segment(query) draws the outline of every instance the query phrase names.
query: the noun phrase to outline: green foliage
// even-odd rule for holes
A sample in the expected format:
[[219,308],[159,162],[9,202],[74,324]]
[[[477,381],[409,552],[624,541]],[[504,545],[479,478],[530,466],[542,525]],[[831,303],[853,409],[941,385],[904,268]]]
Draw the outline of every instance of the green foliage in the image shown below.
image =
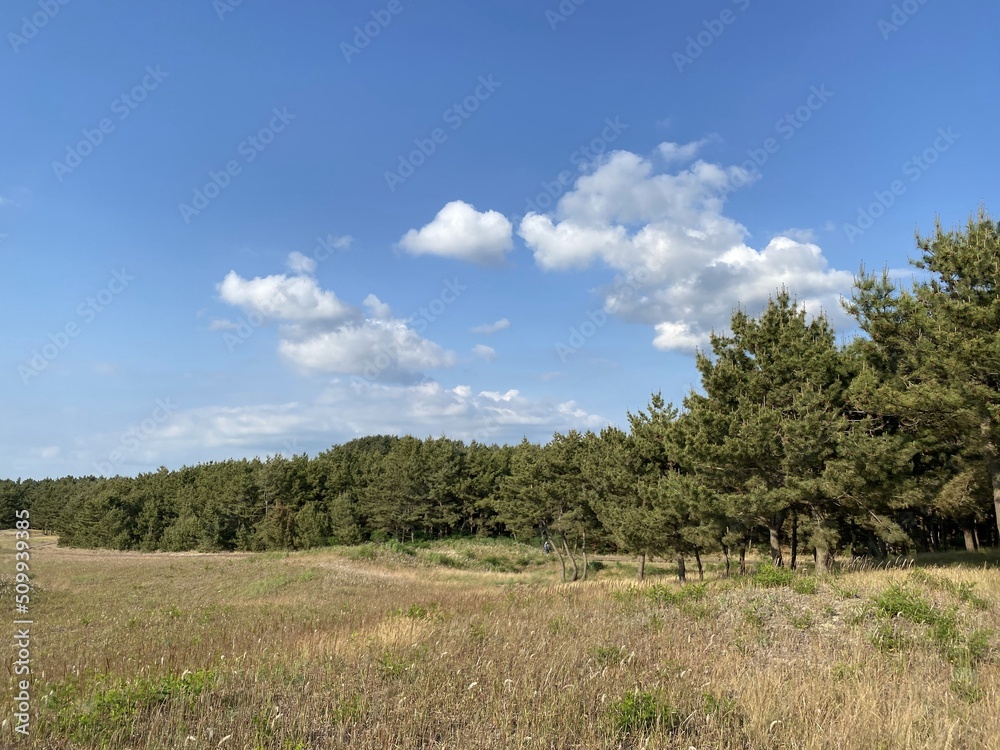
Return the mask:
[[675,708],[664,701],[659,694],[644,691],[625,695],[611,704],[608,713],[613,729],[621,735],[630,735],[646,733],[655,730],[671,732],[679,728],[682,718],[680,712]]
[[975,583],[971,582],[956,582],[942,576],[935,575],[923,570],[917,569],[910,575],[914,580],[934,589],[947,591],[961,601],[979,610],[986,610],[990,609],[990,603],[974,593]]
[[420,620],[439,620],[444,618],[441,612],[440,604],[436,602],[432,602],[426,606],[415,604],[412,605],[405,610],[397,610],[396,614],[409,619]]
[[645,597],[655,604],[664,604],[677,605],[687,602],[695,602],[703,600],[707,594],[707,585],[703,583],[689,584],[679,587],[675,587],[668,585],[655,585],[648,587],[645,591]]
[[769,562],[759,565],[749,578],[751,584],[762,588],[787,587],[801,594],[815,594],[818,590],[818,585],[815,579],[807,577],[787,568],[775,566]]
[[[935,606],[918,591],[896,584],[875,598],[876,613],[886,620],[901,618],[916,624],[927,626],[928,639],[953,666],[967,669],[975,667],[989,652],[992,632],[987,630],[976,630],[966,635],[961,628],[958,613],[953,609],[943,610]],[[891,626],[884,622],[879,627],[883,629]]]
[[403,675],[407,669],[407,664],[395,654],[391,652],[385,651],[378,659],[376,663],[377,670],[383,677],[391,679]]
[[931,624],[937,621],[939,617],[932,604],[918,591],[910,589],[898,584],[894,584],[874,599],[877,613],[887,618],[902,617],[913,622],[923,624]]
[[76,681],[67,681],[53,686],[42,720],[53,725],[58,733],[77,743],[98,743],[100,747],[110,747],[111,736],[131,736],[133,725],[139,717],[168,704],[181,707],[189,706],[205,691],[214,686],[218,677],[208,669],[178,675],[170,674],[155,678],[140,678],[130,681],[103,682],[100,678],[92,695],[84,694],[82,684]]

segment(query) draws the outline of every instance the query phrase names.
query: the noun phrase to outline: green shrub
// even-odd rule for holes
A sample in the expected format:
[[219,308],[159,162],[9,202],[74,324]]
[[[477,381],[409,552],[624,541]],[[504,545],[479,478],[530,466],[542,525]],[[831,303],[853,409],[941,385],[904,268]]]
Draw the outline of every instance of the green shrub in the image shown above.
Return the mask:
[[772,562],[767,562],[760,565],[749,578],[752,584],[763,588],[786,587],[792,587],[797,576],[795,572],[783,567],[776,567]]
[[663,702],[660,697],[648,692],[631,693],[610,705],[609,714],[613,727],[619,734],[626,735],[646,732],[656,729],[675,731],[681,724],[681,714],[677,709]]
[[877,613],[890,618],[899,616],[918,624],[933,624],[939,617],[930,602],[926,600],[920,592],[909,589],[895,583],[876,598],[875,602]]
[[702,600],[707,594],[707,585],[703,583],[689,584],[676,588],[672,586],[659,584],[651,586],[645,592],[646,597],[654,604],[669,604],[676,605],[686,602],[694,602]]
[[136,719],[169,703],[190,706],[201,693],[213,686],[216,680],[215,674],[207,669],[178,675],[170,674],[155,678],[139,678],[132,681],[117,681],[103,684],[87,699],[83,699],[79,684],[72,682],[60,683],[52,688],[47,710],[52,713],[50,720],[59,734],[77,743],[86,744],[99,742],[101,747],[106,747],[110,737],[116,733],[127,732],[137,723]]

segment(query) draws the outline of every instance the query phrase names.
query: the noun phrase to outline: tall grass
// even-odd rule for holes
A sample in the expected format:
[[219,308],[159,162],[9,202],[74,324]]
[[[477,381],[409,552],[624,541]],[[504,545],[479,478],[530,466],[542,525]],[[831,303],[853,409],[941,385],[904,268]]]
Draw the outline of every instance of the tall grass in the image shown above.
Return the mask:
[[[107,553],[44,547],[33,552],[33,737],[23,748],[218,748],[304,750],[311,748],[854,748],[1000,748],[1000,677],[995,616],[1000,599],[1000,570],[966,569],[862,571],[803,586],[801,576],[763,567],[743,581],[710,578],[684,588],[663,579],[636,586],[610,564],[586,584],[558,585],[558,562],[530,548],[470,542],[421,546],[412,553],[384,548],[323,550],[281,556]],[[0,548],[13,571],[13,539],[0,533]],[[15,746],[9,722],[0,732],[0,746]],[[461,567],[436,562],[432,554],[464,561]]]

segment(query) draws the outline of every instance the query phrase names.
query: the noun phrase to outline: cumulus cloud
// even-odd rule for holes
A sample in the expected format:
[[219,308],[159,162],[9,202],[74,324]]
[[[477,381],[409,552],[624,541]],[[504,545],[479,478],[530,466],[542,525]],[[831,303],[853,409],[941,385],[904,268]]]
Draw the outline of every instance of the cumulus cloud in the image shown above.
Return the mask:
[[473,347],[473,353],[480,358],[487,361],[494,361],[497,355],[495,349],[486,345],[478,344]]
[[275,275],[245,279],[234,271],[230,271],[218,286],[220,300],[267,319],[294,321],[340,322],[351,318],[356,312],[352,307],[339,300],[333,292],[322,290],[314,278],[302,275]]
[[479,212],[471,205],[462,201],[452,201],[444,206],[430,223],[419,229],[411,229],[400,239],[399,246],[410,253],[417,255],[432,255],[480,263],[495,263],[503,260],[505,253],[512,249],[512,224],[506,217],[496,211]]
[[[624,319],[653,326],[656,348],[689,351],[706,344],[711,330],[725,328],[736,305],[759,311],[782,286],[789,289],[810,311],[838,312],[840,295],[850,288],[854,274],[830,268],[821,250],[804,231],[773,238],[762,250],[749,247],[746,227],[723,213],[727,193],[751,182],[753,177],[740,167],[711,164],[700,160],[675,172],[657,172],[650,160],[626,151],[613,152],[589,174],[581,176],[550,214],[527,213],[517,229],[542,269],[560,271],[603,264],[616,275],[602,290],[605,310]],[[697,152],[696,144],[663,144],[658,151],[671,159],[690,158]]]
[[506,318],[502,318],[492,323],[476,326],[470,329],[472,333],[488,335],[510,328],[510,321]]
[[[390,307],[372,293],[363,300],[364,310],[343,302],[331,291],[322,289],[316,279],[310,275],[315,268],[314,262],[298,253],[291,253],[287,265],[294,273],[246,279],[231,270],[218,287],[220,300],[258,316],[261,324],[275,322],[280,324],[279,354],[291,365],[306,373],[335,373],[360,376],[385,382],[412,382],[422,380],[424,370],[452,367],[457,361],[456,355],[420,335],[411,325],[411,321],[394,317]],[[227,320],[215,320],[209,325],[212,330],[232,331],[237,325]]]

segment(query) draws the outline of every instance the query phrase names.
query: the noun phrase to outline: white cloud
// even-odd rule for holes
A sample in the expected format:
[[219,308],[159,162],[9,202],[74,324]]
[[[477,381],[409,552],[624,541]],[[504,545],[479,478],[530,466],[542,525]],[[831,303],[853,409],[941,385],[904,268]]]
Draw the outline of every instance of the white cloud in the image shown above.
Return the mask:
[[430,223],[418,230],[412,228],[400,239],[399,246],[405,250],[416,255],[426,254],[481,263],[495,263],[503,260],[505,253],[512,249],[512,224],[506,217],[496,211],[477,212],[474,207],[462,201],[452,201],[444,206]]
[[324,249],[328,246],[332,247],[335,249],[345,250],[349,249],[353,242],[354,238],[350,235],[334,236],[336,235],[328,235],[325,240],[320,239],[317,249]]
[[478,344],[473,347],[473,353],[478,357],[486,361],[494,361],[497,355],[495,349],[486,345]]
[[256,313],[266,319],[289,321],[316,321],[337,322],[347,320],[356,315],[356,310],[339,300],[333,292],[321,290],[315,278],[298,275],[294,276],[278,275],[245,279],[234,271],[230,271],[218,286],[220,298],[225,302],[240,307],[247,312]]
[[364,304],[369,310],[373,318],[380,320],[387,320],[391,318],[391,310],[389,306],[381,301],[375,294],[370,294],[364,299]]
[[279,351],[285,359],[302,369],[308,371],[350,374],[387,382],[402,382],[413,380],[417,374],[425,370],[451,367],[458,361],[453,353],[422,337],[401,320],[383,320],[367,319],[362,324],[340,326],[334,330],[311,333],[299,339],[285,338],[279,343]]
[[315,260],[297,251],[293,251],[288,257],[286,264],[290,271],[297,274],[311,274],[315,271],[317,264]]
[[[127,473],[150,470],[162,464],[175,468],[183,464],[243,456],[301,452],[316,452],[360,436],[378,434],[408,434],[420,437],[443,434],[455,439],[493,443],[515,443],[525,436],[534,441],[547,441],[555,431],[602,429],[609,421],[587,411],[574,402],[529,397],[514,389],[503,392],[474,391],[468,384],[449,388],[435,381],[404,385],[340,380],[332,382],[315,401],[218,406],[179,410],[171,416],[170,421],[149,434],[115,469]],[[105,459],[109,449],[120,442],[120,432],[93,435],[76,447],[77,473],[91,471],[92,462]]]
[[[756,312],[782,287],[786,287],[810,310],[838,314],[840,295],[850,289],[854,274],[829,268],[820,248],[800,229],[795,237],[777,236],[761,251],[746,245],[747,229],[723,213],[725,195],[752,179],[744,170],[699,161],[675,173],[657,173],[650,161],[630,152],[616,151],[591,173],[579,178],[573,188],[562,197],[551,215],[528,213],[517,231],[533,252],[538,266],[548,270],[582,269],[600,261],[616,274],[615,280],[603,289],[605,310],[628,320],[653,326],[653,344],[660,349],[691,350],[706,343],[711,329],[725,329],[737,304]],[[673,156],[694,149],[666,143],[659,150]]]
[[[278,352],[289,364],[306,373],[338,373],[365,377],[378,382],[411,382],[422,379],[424,370],[452,367],[457,361],[456,355],[420,335],[407,320],[394,318],[390,307],[371,293],[364,300],[365,311],[342,302],[332,291],[322,289],[314,277],[303,275],[276,275],[246,280],[231,270],[219,286],[219,295],[223,301],[259,315],[264,321],[275,320],[281,322]],[[227,331],[239,329],[239,325],[227,320],[213,320],[209,329]],[[289,265],[305,272],[309,266],[304,256],[294,253],[289,258]]]
[[689,162],[696,156],[703,146],[707,145],[712,140],[708,138],[704,138],[697,141],[681,144],[670,142],[664,142],[659,145],[657,149],[662,158],[668,163],[675,162]]
[[510,321],[506,318],[502,318],[492,323],[476,326],[470,329],[472,333],[488,335],[510,328]]

